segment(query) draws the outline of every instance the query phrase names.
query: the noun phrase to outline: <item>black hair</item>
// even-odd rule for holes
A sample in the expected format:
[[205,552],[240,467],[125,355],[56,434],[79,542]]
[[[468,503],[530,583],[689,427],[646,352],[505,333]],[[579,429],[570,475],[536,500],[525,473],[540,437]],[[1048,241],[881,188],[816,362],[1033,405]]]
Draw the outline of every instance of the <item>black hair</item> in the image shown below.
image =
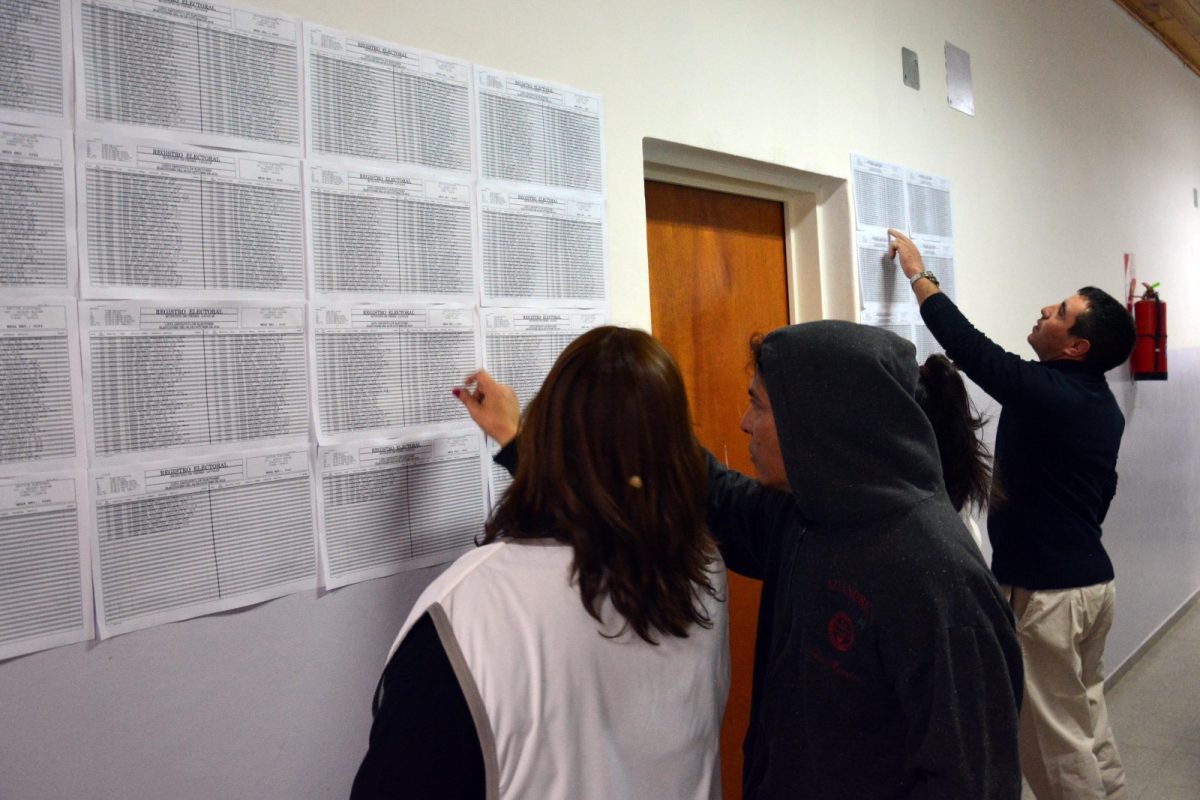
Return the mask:
[[1077,316],[1075,324],[1068,330],[1068,334],[1087,340],[1091,345],[1084,358],[1085,362],[1105,372],[1118,366],[1128,358],[1134,346],[1136,331],[1131,315],[1121,303],[1104,291],[1095,287],[1088,286],[1080,289],[1076,292],[1088,302],[1088,309]]
[[752,334],[749,340],[749,348],[751,359],[747,366],[750,371],[759,371],[761,364],[761,359],[763,343],[765,335],[757,332]]
[[1000,497],[999,488],[993,485],[993,475],[989,451],[978,435],[986,420],[974,410],[958,370],[945,355],[935,354],[928,357],[919,370],[916,399],[930,421],[936,438],[947,492],[956,511],[970,504],[980,509],[997,503]]

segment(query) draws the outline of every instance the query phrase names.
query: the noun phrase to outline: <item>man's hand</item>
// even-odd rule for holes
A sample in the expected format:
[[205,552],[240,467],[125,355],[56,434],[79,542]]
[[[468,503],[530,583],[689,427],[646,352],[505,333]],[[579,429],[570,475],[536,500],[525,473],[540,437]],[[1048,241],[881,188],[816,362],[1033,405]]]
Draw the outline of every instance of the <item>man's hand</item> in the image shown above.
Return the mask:
[[520,419],[520,406],[514,390],[509,386],[497,383],[486,371],[481,370],[470,375],[465,379],[463,387],[456,387],[452,392],[466,408],[471,417],[484,433],[504,446],[514,439],[518,431]]
[[[911,280],[913,276],[917,275],[925,270],[922,257],[918,249],[911,239],[901,232],[894,229],[889,229],[888,234],[891,241],[888,252],[889,258],[894,258],[899,255],[900,268],[905,276]],[[930,296],[940,292],[939,288],[931,281],[924,278],[911,284],[919,305]]]
[[898,254],[900,258],[899,262],[901,270],[908,279],[924,270],[923,259],[918,249],[911,239],[901,232],[894,229],[889,229],[888,234],[891,241],[889,246],[888,257],[893,260]]

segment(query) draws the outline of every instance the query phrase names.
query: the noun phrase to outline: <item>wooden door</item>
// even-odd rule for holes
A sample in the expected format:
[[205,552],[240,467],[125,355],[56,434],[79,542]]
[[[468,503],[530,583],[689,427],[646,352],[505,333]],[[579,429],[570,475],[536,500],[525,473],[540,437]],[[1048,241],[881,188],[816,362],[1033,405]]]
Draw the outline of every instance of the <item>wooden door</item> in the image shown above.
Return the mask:
[[[733,468],[752,475],[747,438],[738,424],[748,398],[750,336],[788,324],[788,314],[783,203],[647,180],[645,184],[651,301],[652,331],[677,360],[685,380],[698,437],[715,456]],[[732,685],[721,736],[724,797],[728,800],[741,798],[742,742],[748,725],[754,645],[760,589],[760,583],[731,573],[729,600]]]

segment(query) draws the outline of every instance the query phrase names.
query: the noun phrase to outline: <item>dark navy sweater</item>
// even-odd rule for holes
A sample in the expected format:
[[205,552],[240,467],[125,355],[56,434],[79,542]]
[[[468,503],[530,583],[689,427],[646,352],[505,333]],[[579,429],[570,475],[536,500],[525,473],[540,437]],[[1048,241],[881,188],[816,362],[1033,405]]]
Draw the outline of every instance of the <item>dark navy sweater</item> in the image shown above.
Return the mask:
[[1086,586],[1113,580],[1113,566],[1101,542],[1101,526],[1117,487],[1116,463],[1125,420],[1102,372],[1079,361],[1032,362],[1005,351],[976,329],[945,294],[934,294],[921,305],[921,312],[928,328],[956,364],[1002,406],[995,448],[996,475],[1006,499],[989,511],[988,530],[993,550],[992,570],[999,582],[1038,591]]

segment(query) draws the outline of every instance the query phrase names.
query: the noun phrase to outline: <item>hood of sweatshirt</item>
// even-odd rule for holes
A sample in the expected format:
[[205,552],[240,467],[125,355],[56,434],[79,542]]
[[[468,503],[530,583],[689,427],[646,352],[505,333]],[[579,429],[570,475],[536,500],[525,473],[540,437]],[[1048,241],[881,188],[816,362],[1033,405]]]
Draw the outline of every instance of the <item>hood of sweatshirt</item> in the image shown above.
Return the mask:
[[918,373],[913,344],[883,329],[839,321],[820,321],[789,326],[770,333],[763,341],[758,367],[771,404],[789,484],[802,514],[815,522],[837,526],[854,526],[911,505],[943,489],[941,469],[934,431],[914,396]]

